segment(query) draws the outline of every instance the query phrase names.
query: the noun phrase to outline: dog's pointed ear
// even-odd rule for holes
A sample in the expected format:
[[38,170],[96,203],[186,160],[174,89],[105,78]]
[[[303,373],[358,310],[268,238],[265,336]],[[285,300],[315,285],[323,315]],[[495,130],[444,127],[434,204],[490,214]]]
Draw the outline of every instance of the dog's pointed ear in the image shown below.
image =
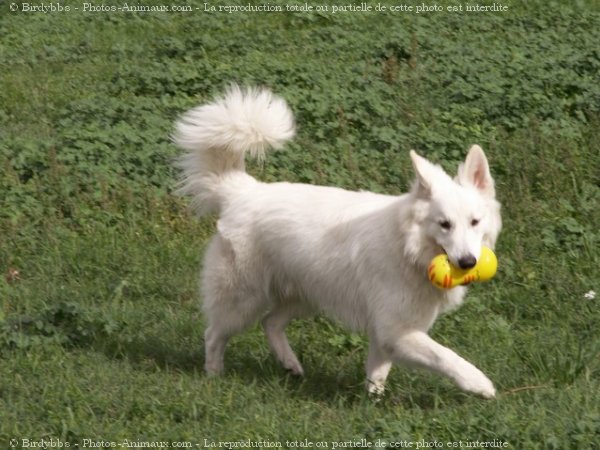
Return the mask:
[[491,197],[495,197],[495,192],[494,181],[490,173],[488,162],[486,157],[483,151],[479,145],[473,145],[470,149],[464,162],[459,167],[457,177],[458,182],[464,186],[472,186],[476,188],[484,194]]
[[426,159],[420,156],[414,150],[410,150],[410,155],[415,173],[417,177],[418,186],[420,193],[426,193],[431,194],[432,182],[434,178],[435,167]]

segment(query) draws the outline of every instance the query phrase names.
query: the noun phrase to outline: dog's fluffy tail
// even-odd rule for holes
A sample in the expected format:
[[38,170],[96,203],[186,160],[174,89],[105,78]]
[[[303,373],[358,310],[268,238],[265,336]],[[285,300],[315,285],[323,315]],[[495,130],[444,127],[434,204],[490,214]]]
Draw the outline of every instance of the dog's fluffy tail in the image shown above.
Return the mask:
[[199,214],[218,211],[220,202],[219,187],[225,178],[235,172],[244,171],[244,156],[247,152],[255,158],[263,159],[268,148],[278,149],[295,134],[293,116],[285,101],[265,89],[242,89],[233,84],[227,91],[223,97],[188,111],[177,121],[173,141],[187,151],[179,159],[176,164],[182,172],[182,180],[178,190],[179,194],[192,196],[192,205]]

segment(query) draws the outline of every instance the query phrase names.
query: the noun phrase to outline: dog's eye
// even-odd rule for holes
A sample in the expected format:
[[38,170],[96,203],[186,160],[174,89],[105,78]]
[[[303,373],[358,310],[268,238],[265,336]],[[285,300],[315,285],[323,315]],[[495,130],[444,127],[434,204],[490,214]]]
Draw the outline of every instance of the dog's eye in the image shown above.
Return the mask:
[[479,224],[480,220],[478,219],[472,219],[471,224],[471,226],[475,227],[476,226]]
[[440,227],[445,230],[447,230],[451,229],[452,225],[450,221],[447,220],[443,220],[439,222]]

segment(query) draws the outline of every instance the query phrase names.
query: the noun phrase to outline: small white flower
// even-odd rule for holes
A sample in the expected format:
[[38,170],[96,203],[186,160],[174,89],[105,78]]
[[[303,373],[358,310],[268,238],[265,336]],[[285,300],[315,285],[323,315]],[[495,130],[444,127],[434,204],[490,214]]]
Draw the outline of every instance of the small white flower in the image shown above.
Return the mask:
[[584,298],[588,300],[592,300],[595,299],[596,295],[596,292],[593,290],[591,290],[584,294]]

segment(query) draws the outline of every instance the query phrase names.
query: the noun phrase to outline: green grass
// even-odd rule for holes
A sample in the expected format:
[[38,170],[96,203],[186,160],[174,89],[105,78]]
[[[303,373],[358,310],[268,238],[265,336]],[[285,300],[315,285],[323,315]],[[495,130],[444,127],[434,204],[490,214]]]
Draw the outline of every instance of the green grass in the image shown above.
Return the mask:
[[[598,290],[600,199],[600,52],[600,14],[594,1],[514,4],[507,14],[460,15],[302,14],[157,14],[11,13],[7,4],[0,6],[0,298],[0,448],[8,447],[11,439],[54,440],[82,445],[85,439],[123,444],[123,440],[204,443],[234,441],[303,442],[356,445],[358,440],[429,444],[505,442],[513,449],[595,449],[600,443],[600,351],[598,299],[585,299],[586,292]],[[407,150],[414,148],[453,171],[471,143],[481,143],[488,155],[503,208],[504,228],[498,244],[499,274],[490,284],[473,287],[463,308],[438,320],[431,334],[483,369],[498,386],[499,398],[488,402],[462,393],[449,382],[434,375],[394,368],[385,398],[375,403],[362,392],[367,341],[322,318],[293,322],[288,335],[307,372],[303,380],[286,375],[271,356],[259,327],[233,339],[226,354],[226,376],[216,380],[203,376],[202,322],[196,284],[203,250],[214,229],[214,218],[195,220],[186,210],[185,202],[170,195],[176,180],[171,161],[178,151],[168,140],[176,115],[221,91],[231,81],[269,86],[288,100],[297,117],[299,133],[293,144],[249,170],[260,179],[298,181],[393,193],[405,191],[412,179]]]

